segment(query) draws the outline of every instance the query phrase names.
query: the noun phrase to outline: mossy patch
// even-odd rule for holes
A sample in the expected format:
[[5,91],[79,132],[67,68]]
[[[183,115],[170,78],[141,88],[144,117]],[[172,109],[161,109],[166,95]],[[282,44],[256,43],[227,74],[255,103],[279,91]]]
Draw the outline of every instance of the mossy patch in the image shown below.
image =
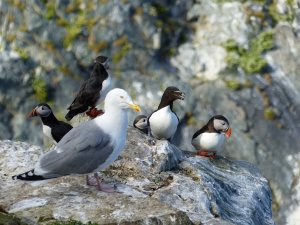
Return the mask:
[[89,33],[91,33],[92,29],[97,22],[98,19],[91,16],[86,10],[81,10],[80,7],[78,13],[76,10],[76,16],[72,17],[71,21],[67,21],[67,20],[63,18],[59,18],[56,22],[57,24],[66,28],[66,33],[63,42],[64,47],[67,48],[72,45],[73,41],[77,38],[79,34],[86,30]]
[[28,60],[29,59],[29,55],[26,49],[22,48],[18,48],[16,47],[15,46],[14,51],[16,51],[23,60]]
[[56,10],[55,1],[48,1],[45,6],[45,10],[44,17],[45,19],[50,20],[56,17]]
[[242,86],[240,82],[236,80],[226,80],[225,82],[227,87],[230,89],[236,91],[234,90],[238,90],[242,89]]
[[10,33],[8,34],[6,34],[5,39],[7,42],[13,42],[16,38],[17,37],[16,34]]
[[89,49],[97,53],[98,53],[102,50],[108,47],[109,43],[108,42],[103,40],[104,41],[99,41],[97,42],[94,38],[94,41],[90,41],[90,40],[89,38],[88,45]]
[[0,212],[0,224],[3,225],[27,225],[27,224],[23,222],[18,218],[14,215],[12,214],[8,214],[4,212]]
[[70,46],[73,42],[75,38],[79,35],[81,31],[81,27],[79,26],[73,25],[72,27],[72,25],[66,28],[66,34],[63,41],[63,46],[66,48]]
[[118,64],[127,54],[132,48],[132,44],[128,42],[128,37],[124,35],[124,36],[121,37],[114,41],[113,45],[117,47],[118,47],[118,49],[112,56],[112,61],[116,64]]
[[24,4],[26,4],[25,1],[21,0],[11,0],[9,1],[8,2],[8,3],[21,11],[22,11],[24,10],[26,5]]
[[47,89],[47,85],[45,81],[41,78],[36,78],[33,80],[32,87],[34,91],[34,95],[37,100],[41,102],[46,102],[48,99]]
[[249,88],[253,87],[253,83],[250,81],[240,82],[239,80],[233,79],[229,79],[231,80],[225,80],[225,83],[227,87],[228,88],[235,91],[240,90],[245,88]]
[[277,23],[281,21],[285,21],[292,22],[294,19],[296,15],[296,8],[295,4],[296,4],[294,0],[286,0],[286,5],[285,3],[286,9],[284,13],[279,13],[276,5],[277,1],[273,0],[269,6],[268,7],[268,12],[271,17],[275,23]]
[[271,107],[268,107],[264,109],[263,114],[265,119],[268,120],[275,120],[277,116],[276,110],[275,109]]
[[268,30],[261,33],[256,37],[255,37],[250,41],[250,45],[248,49],[241,46],[234,40],[230,39],[221,45],[227,50],[227,55],[225,59],[227,63],[227,67],[231,69],[239,67],[243,69],[245,73],[249,74],[260,73],[267,66],[267,62],[262,56],[262,54],[269,50],[273,48],[274,44],[273,37],[274,30]]

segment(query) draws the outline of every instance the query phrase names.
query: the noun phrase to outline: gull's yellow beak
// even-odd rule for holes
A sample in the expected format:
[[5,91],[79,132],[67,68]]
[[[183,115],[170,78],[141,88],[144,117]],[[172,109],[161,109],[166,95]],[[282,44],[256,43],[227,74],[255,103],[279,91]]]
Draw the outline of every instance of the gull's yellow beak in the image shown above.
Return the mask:
[[136,111],[136,112],[140,112],[141,110],[139,106],[135,104],[131,103],[127,104],[129,105],[129,109],[130,108]]

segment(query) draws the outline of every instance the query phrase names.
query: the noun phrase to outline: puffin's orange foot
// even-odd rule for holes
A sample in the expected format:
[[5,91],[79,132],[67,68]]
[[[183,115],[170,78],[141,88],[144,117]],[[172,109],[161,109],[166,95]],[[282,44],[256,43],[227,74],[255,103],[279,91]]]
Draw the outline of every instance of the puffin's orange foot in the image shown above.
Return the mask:
[[198,150],[200,151],[197,151],[196,155],[199,156],[210,157],[208,158],[215,159],[216,157],[216,152],[214,151],[202,150]]
[[105,113],[101,110],[96,109],[98,108],[91,108],[90,110],[86,112],[86,116],[87,115],[92,118],[94,118],[103,114]]

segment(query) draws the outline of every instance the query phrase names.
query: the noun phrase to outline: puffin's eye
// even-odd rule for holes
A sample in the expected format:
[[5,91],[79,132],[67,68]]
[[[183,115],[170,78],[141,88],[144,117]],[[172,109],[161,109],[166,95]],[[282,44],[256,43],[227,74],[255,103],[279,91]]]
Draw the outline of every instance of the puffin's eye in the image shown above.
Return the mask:
[[143,119],[143,122],[146,122],[146,119]]
[[225,124],[225,122],[220,123],[224,126]]
[[124,96],[120,96],[121,99],[124,99]]
[[44,110],[44,107],[42,105],[41,109]]

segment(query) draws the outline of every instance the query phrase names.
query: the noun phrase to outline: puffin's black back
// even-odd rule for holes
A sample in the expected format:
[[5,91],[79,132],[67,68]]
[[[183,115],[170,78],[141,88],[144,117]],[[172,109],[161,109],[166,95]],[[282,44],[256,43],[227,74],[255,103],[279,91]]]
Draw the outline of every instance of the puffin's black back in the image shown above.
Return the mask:
[[97,102],[100,97],[100,91],[102,88],[102,84],[104,80],[108,78],[108,74],[105,68],[105,67],[101,64],[107,60],[107,57],[103,56],[98,56],[95,60],[95,64],[92,71],[90,76],[81,86],[78,93],[72,103],[68,108],[69,112],[67,113],[65,117],[68,121],[78,114],[87,111],[89,107],[95,107],[95,106]]

